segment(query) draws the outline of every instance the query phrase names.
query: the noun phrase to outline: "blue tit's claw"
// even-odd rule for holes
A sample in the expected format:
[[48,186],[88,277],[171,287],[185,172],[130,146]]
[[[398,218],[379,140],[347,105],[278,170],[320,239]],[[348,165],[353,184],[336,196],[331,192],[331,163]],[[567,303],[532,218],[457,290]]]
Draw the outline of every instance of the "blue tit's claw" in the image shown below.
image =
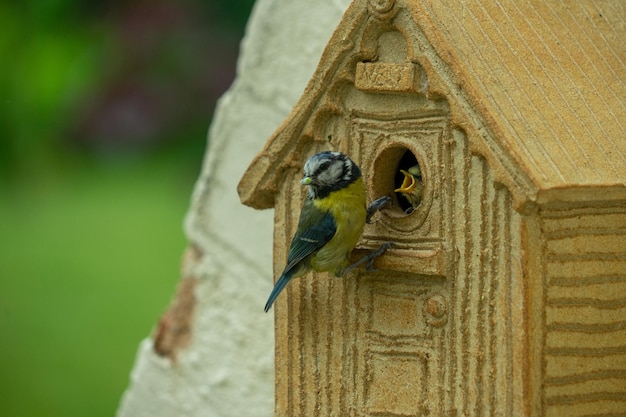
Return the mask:
[[387,242],[378,249],[369,253],[345,269],[344,276],[357,267],[364,263],[366,264],[366,270],[370,272],[377,270],[373,267],[373,263],[375,259],[383,254],[390,248],[394,246],[394,242]]
[[381,247],[377,250],[374,252],[375,256],[376,257],[380,256],[386,252],[389,249],[395,246],[396,245],[392,242],[386,242],[385,244],[381,245]]
[[391,197],[387,196],[383,196],[373,201],[367,208],[367,212],[366,223],[371,224],[371,219],[376,212],[382,209],[392,201]]
[[373,267],[374,258],[372,258],[366,263],[366,267],[365,267],[368,272],[374,272],[378,270],[378,269]]

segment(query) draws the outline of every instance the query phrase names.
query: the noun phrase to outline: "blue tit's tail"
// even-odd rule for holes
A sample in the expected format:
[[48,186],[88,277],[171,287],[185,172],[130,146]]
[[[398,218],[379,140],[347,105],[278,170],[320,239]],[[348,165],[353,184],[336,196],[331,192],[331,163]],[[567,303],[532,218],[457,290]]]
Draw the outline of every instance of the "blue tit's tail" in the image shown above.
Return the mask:
[[278,296],[284,288],[294,275],[293,271],[290,271],[283,274],[276,283],[269,297],[265,306],[264,311],[267,313]]

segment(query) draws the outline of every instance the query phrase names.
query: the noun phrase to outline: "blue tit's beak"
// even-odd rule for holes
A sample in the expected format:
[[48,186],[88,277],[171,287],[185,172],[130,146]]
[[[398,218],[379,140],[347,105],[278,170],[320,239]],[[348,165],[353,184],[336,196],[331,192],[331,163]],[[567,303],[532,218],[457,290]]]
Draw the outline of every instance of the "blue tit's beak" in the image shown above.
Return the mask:
[[301,184],[304,185],[309,185],[313,182],[312,181],[311,177],[307,176],[301,180]]

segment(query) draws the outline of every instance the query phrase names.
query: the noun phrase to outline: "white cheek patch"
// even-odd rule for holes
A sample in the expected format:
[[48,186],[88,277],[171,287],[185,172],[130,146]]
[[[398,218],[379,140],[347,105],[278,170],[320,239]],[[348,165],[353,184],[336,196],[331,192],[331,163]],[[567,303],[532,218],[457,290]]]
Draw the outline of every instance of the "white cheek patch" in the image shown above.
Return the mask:
[[349,163],[345,165],[345,171],[344,175],[342,179],[345,181],[349,181],[352,177],[352,164],[349,164]]
[[309,161],[307,161],[304,167],[304,176],[308,176],[312,175],[313,171],[312,163],[309,159]]
[[328,168],[328,169],[320,173],[319,178],[319,182],[326,185],[332,185],[338,182],[343,172],[343,163],[339,161],[334,161]]

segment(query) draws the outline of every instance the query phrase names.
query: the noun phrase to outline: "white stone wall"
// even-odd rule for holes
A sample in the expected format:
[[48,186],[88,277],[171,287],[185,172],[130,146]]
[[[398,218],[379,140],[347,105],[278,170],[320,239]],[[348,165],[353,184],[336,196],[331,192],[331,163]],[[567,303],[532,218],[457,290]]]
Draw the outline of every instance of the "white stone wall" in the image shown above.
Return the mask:
[[194,288],[196,304],[191,324],[191,338],[188,344],[176,352],[176,360],[156,355],[151,337],[140,344],[129,387],[123,396],[117,415],[123,417],[273,416],[273,317],[262,310],[272,286],[272,211],[259,212],[241,205],[237,196],[236,187],[244,171],[270,135],[286,117],[301,94],[317,64],[323,49],[348,4],[349,0],[257,0],[242,45],[236,81],[219,101],[209,133],[207,150],[202,171],[195,188],[184,227],[190,243],[198,248],[201,255],[186,266],[186,275],[193,275],[198,281]]

